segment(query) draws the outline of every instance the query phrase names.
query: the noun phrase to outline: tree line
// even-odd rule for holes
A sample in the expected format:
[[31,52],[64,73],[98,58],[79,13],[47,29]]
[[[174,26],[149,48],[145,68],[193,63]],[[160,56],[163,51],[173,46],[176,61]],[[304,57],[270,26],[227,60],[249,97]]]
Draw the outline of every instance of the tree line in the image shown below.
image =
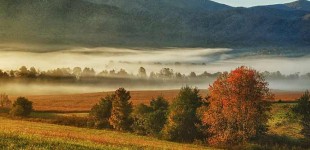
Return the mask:
[[[79,80],[85,78],[102,78],[100,77],[125,78],[155,79],[168,80],[176,80],[205,79],[217,79],[215,78],[225,72],[210,73],[206,71],[199,74],[195,72],[191,72],[188,74],[177,72],[170,68],[162,68],[160,71],[147,73],[147,70],[143,67],[139,68],[136,74],[128,73],[125,69],[115,70],[116,69],[108,70],[104,70],[98,73],[92,68],[86,67],[82,69],[81,67],[67,68],[58,68],[45,71],[40,70],[33,67],[28,68],[25,66],[23,66],[16,70],[4,71],[0,69],[0,79],[14,79],[18,78],[27,79],[68,79]],[[310,79],[310,73],[303,74],[297,73],[285,75],[278,71],[276,72],[270,72],[266,71],[262,73],[267,79]]]
[[[136,106],[132,105],[130,92],[123,88],[119,88],[112,94],[108,95],[100,100],[98,104],[94,105],[90,110],[89,117],[87,121],[88,127],[103,129],[112,129],[118,131],[132,132],[143,135],[155,136],[159,138],[171,141],[184,142],[188,142],[201,141],[210,145],[219,146],[224,146],[243,144],[251,140],[265,135],[268,130],[267,122],[270,117],[271,101],[275,97],[270,91],[263,75],[255,70],[247,67],[240,67],[230,72],[226,72],[217,77],[216,81],[208,88],[208,96],[203,98],[200,94],[199,89],[186,86],[180,89],[178,94],[173,101],[169,102],[162,96],[152,99],[148,105],[144,104],[140,104]],[[291,111],[299,117],[299,120],[303,128],[302,133],[306,139],[310,137],[310,95],[308,91],[298,100],[297,105],[293,107]],[[32,109],[32,103],[25,98],[19,97],[12,105],[10,112],[11,116],[25,116],[29,115]],[[11,105],[6,94],[0,95],[1,107]]]

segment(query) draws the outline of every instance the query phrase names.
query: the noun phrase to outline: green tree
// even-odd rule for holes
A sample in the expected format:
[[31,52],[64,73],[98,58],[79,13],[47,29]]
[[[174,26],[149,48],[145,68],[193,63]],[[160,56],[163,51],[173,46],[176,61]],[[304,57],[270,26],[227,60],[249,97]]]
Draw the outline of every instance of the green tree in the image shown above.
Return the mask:
[[168,118],[163,130],[163,135],[165,139],[174,141],[187,142],[191,142],[200,137],[201,137],[201,134],[198,128],[198,125],[201,124],[200,120],[196,114],[197,108],[199,108],[202,104],[202,99],[197,88],[191,88],[187,86],[182,88],[181,89],[178,95],[171,105],[169,109],[169,113]]
[[10,112],[11,115],[14,116],[22,116],[24,117],[29,116],[32,111],[33,111],[32,102],[27,99],[28,98],[23,97],[19,97],[13,104],[13,106]]
[[115,96],[116,95],[108,95],[104,98],[102,98],[100,102],[92,107],[92,108],[89,115],[90,115],[90,117],[94,119],[95,123],[95,127],[98,128],[106,128],[110,127],[109,120],[109,119],[111,115],[112,106],[112,102]]
[[130,130],[130,129],[132,122],[130,115],[132,111],[132,103],[128,101],[131,99],[130,92],[127,91],[123,88],[118,88],[120,89],[116,90],[114,94],[115,96],[112,102],[111,118],[110,116],[109,121],[109,122],[113,127],[115,129],[119,131],[123,131]]
[[143,135],[147,135],[147,126],[149,123],[149,113],[151,113],[153,111],[152,108],[144,104],[139,104],[134,108],[132,116],[133,118],[133,123],[132,128],[135,133]]
[[136,133],[146,135],[159,136],[160,133],[165,123],[166,123],[167,118],[168,102],[162,97],[160,96],[155,99],[152,99],[149,106],[142,104],[138,105],[134,110],[133,116],[134,120],[133,129]]
[[306,91],[300,98],[298,101],[298,104],[294,107],[292,108],[293,112],[299,115],[300,115],[301,119],[301,124],[303,128],[301,132],[306,138],[310,138],[310,100],[310,96],[309,91]]

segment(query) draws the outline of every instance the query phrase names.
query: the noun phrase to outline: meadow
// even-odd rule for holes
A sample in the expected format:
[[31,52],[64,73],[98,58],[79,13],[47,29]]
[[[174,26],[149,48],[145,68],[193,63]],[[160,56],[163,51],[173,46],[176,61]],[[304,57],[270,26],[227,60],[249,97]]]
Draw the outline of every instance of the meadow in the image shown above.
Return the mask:
[[[10,96],[9,99],[15,99],[20,96],[25,96],[34,103],[34,109],[37,111],[61,112],[88,112],[92,106],[99,102],[99,100],[109,94],[111,94],[114,92],[99,92],[95,93],[74,94],[56,95],[28,95]],[[148,104],[152,98],[155,98],[159,96],[163,96],[166,99],[171,102],[178,94],[179,90],[157,90],[151,91],[130,91],[131,96],[131,100],[134,105],[141,104],[141,103]],[[281,100],[282,101],[294,101],[302,95],[302,92],[293,92],[276,90],[272,92],[275,93],[275,101]],[[205,97],[207,94],[207,90],[200,90],[201,97]]]
[[14,120],[3,117],[0,117],[0,149],[69,149],[189,149],[212,149],[207,147],[190,144],[182,144],[159,140],[155,138],[135,135],[133,134],[113,131],[82,128],[66,126],[57,125],[39,122],[34,122],[19,120]]
[[[57,119],[64,117],[64,119],[77,118],[86,118],[91,107],[103,97],[112,92],[102,92],[98,93],[77,94],[65,95],[39,95],[27,96],[33,103],[35,111],[27,118],[11,118],[0,112],[0,149],[90,149],[215,149],[206,146],[197,142],[194,144],[186,144],[170,142],[151,137],[141,136],[131,133],[120,132],[108,130],[102,130],[86,128],[85,123],[81,125],[67,124],[63,124],[63,122],[57,122]],[[300,96],[301,92],[294,92],[274,91],[276,98],[272,105],[270,117],[268,125],[269,127],[268,135],[260,140],[249,143],[245,146],[239,147],[232,147],[232,149],[301,149],[305,146],[300,146],[300,142],[303,137],[300,133],[301,127],[297,121],[288,117],[288,114],[292,106],[296,104],[293,100]],[[171,90],[167,91],[131,91],[133,105],[143,103],[147,104],[152,98],[156,98],[159,95],[163,96],[169,101],[173,101],[174,97],[178,94],[178,90]],[[200,95],[206,96],[207,90],[202,90]],[[16,98],[15,96],[11,96],[10,99]]]

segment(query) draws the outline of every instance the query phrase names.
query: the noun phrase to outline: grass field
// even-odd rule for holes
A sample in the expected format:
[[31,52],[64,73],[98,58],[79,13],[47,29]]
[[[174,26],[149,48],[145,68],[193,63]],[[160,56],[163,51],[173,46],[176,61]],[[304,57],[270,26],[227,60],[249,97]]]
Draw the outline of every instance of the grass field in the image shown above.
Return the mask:
[[[214,149],[212,148],[190,144],[183,144],[164,141],[155,138],[135,135],[135,134],[104,130],[91,129],[66,126],[52,124],[41,122],[42,120],[38,122],[26,121],[32,118],[52,119],[61,116],[74,116],[83,117],[87,116],[87,113],[64,113],[42,112],[33,112],[30,117],[30,118],[22,120],[16,120],[4,117],[0,117],[0,149],[80,149]],[[301,127],[297,122],[292,122],[286,117],[291,107],[296,103],[275,103],[272,105],[271,116],[268,124],[269,126],[269,137],[268,141],[274,140],[278,143],[273,149],[293,149],[288,145],[298,149],[299,140],[303,137],[300,133]],[[270,144],[262,148],[261,146],[256,144],[251,145],[251,143],[247,149],[255,149],[255,147],[259,147],[263,149],[270,146]]]
[[[0,117],[0,149],[61,149],[213,149],[201,145],[185,144],[176,143],[165,141],[150,137],[140,136],[134,134],[105,130],[100,130],[57,125],[50,121],[59,117],[86,117],[91,107],[103,97],[112,92],[104,92],[100,93],[79,94],[65,95],[53,95],[27,96],[30,100],[34,102],[34,108],[36,111],[31,114],[30,118],[21,120],[13,120],[6,117]],[[304,138],[300,133],[301,127],[297,121],[293,121],[288,118],[287,114],[296,103],[272,103],[271,117],[268,123],[269,127],[268,135],[263,143],[250,143],[248,149],[264,149],[272,146],[273,149],[299,149],[300,139]],[[160,95],[165,97],[167,100],[172,101],[174,97],[178,94],[178,90],[172,90],[168,91],[131,91],[132,101],[135,105],[141,103],[149,103],[150,100]],[[297,99],[303,92],[293,92],[275,91],[276,100],[289,101]],[[207,91],[201,91],[202,97],[206,95]],[[11,96],[10,99],[15,99],[17,96]],[[267,143],[274,140],[277,143]]]
[[[26,97],[34,103],[34,109],[38,111],[52,111],[73,112],[82,112],[89,111],[93,105],[97,103],[100,99],[108,94],[114,93],[112,92],[101,92],[97,93],[76,94],[66,95],[20,95]],[[172,101],[178,94],[179,90],[165,90],[161,91],[131,91],[131,100],[134,105],[142,103],[148,104],[152,98],[156,98],[158,96],[162,96],[169,101]],[[296,92],[278,91],[274,91],[275,95],[275,100],[291,101],[296,99],[302,95],[302,92]],[[200,91],[201,96],[206,96],[207,92],[205,89]],[[19,96],[10,96],[10,100],[14,100]]]
[[133,134],[113,131],[90,129],[73,127],[49,124],[45,123],[24,121],[20,120],[13,120],[2,117],[0,117],[0,149],[70,149],[189,149],[208,149],[207,147],[190,144],[183,144],[164,141],[149,137],[142,136],[138,136]]
[[290,109],[297,103],[274,103],[272,106],[271,113],[271,117],[268,124],[269,126],[269,133],[273,134],[286,136],[294,138],[303,138],[303,137],[300,133],[302,128],[300,124],[299,124],[297,120],[290,120],[288,116],[287,116],[290,111]]

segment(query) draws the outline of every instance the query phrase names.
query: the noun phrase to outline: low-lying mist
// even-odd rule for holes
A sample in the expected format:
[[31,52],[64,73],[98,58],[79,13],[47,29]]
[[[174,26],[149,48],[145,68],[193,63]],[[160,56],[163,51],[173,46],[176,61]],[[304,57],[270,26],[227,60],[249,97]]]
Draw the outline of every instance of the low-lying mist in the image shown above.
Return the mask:
[[[243,65],[251,67],[260,71],[268,71],[272,72],[279,71],[285,74],[299,73],[302,74],[310,72],[310,56],[305,55],[300,57],[288,57],[276,55],[257,54],[249,53],[251,50],[246,53],[238,53],[235,49],[221,48],[216,49],[198,48],[176,48],[154,49],[145,48],[133,49],[99,47],[95,48],[73,47],[67,47],[57,46],[50,48],[42,46],[32,47],[34,46],[20,45],[15,46],[2,44],[0,47],[0,67],[5,70],[18,69],[22,66],[33,67],[42,70],[61,68],[87,67],[94,68],[97,73],[103,70],[117,70],[124,69],[130,74],[137,74],[139,67],[144,67],[148,75],[152,72],[157,72],[164,68],[171,68],[175,72],[179,72],[187,75],[192,72],[200,74],[206,71],[211,73],[229,71],[235,68]],[[49,94],[82,93],[106,91],[114,90],[121,86],[133,90],[178,89],[186,84],[203,89],[208,88],[210,81],[196,83],[182,83],[151,85],[135,83],[133,84],[114,83],[94,85],[89,84],[85,85],[69,84],[61,84],[21,83],[1,83],[1,92],[5,92],[13,94]],[[310,80],[289,80],[282,81],[276,80],[270,82],[270,87],[274,89],[287,90],[294,90],[294,91],[310,89]]]

